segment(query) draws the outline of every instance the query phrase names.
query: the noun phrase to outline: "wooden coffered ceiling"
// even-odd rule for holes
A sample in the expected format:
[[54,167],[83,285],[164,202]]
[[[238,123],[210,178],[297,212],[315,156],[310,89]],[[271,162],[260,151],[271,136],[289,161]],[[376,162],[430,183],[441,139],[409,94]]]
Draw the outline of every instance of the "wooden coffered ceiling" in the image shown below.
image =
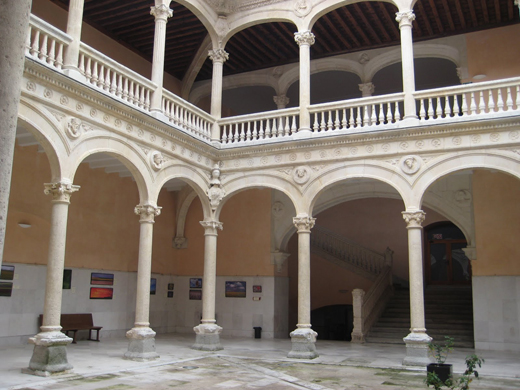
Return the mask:
[[[352,4],[332,11],[320,18],[312,29],[317,41],[311,48],[311,58],[316,59],[351,52],[399,44],[399,28],[395,19],[396,7],[386,2],[369,1]],[[418,0],[414,10],[416,17],[413,28],[414,42],[507,25],[519,22],[518,10],[512,0]],[[225,49],[230,55],[224,66],[224,75],[236,74],[298,61],[299,51],[294,39],[295,26],[289,23],[273,22],[254,26],[240,32],[231,38]],[[154,20],[150,13],[151,0],[85,0],[84,20],[95,28],[118,41],[148,60],[152,60],[154,35]],[[184,76],[208,32],[195,15],[185,7],[173,1],[170,6],[175,12],[167,26],[165,71],[181,80]],[[197,80],[210,79],[212,74],[212,64],[208,58],[199,72]],[[51,0],[67,10],[69,0]]]

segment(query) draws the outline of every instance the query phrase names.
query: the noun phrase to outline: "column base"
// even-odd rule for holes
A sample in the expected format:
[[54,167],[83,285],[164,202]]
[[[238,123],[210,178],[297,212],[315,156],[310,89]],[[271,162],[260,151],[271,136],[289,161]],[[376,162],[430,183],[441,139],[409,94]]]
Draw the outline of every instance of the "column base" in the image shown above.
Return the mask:
[[156,333],[150,327],[137,327],[130,330],[125,334],[129,341],[128,349],[124,356],[125,359],[137,361],[148,361],[158,359],[159,355],[156,353],[155,344],[155,337]]
[[354,333],[354,331],[351,335],[351,342],[354,343],[361,343],[359,344],[365,343],[365,335],[361,333]]
[[216,351],[224,349],[220,343],[220,334],[223,328],[214,323],[203,323],[193,328],[196,334],[196,339],[195,343],[191,348],[196,350],[209,351]]
[[66,335],[58,331],[52,331],[48,332],[42,332],[29,339],[29,342],[35,345],[28,369],[22,369],[23,373],[46,377],[52,375],[69,373],[72,369],[72,365],[68,363],[66,346],[72,342],[72,338],[67,337]]
[[402,364],[409,366],[419,366],[424,367],[431,363],[432,361],[429,355],[429,351],[428,344],[431,342],[432,338],[425,333],[416,333],[412,332],[407,336],[403,339],[406,345],[406,356],[403,360]]
[[288,358],[305,359],[313,359],[318,357],[319,355],[316,350],[315,344],[316,340],[317,333],[309,327],[299,328],[290,333],[292,345],[292,348],[288,355]]
[[296,133],[292,134],[293,138],[296,139],[307,139],[311,137],[313,133],[312,134],[312,130],[309,126],[308,128],[300,128]]

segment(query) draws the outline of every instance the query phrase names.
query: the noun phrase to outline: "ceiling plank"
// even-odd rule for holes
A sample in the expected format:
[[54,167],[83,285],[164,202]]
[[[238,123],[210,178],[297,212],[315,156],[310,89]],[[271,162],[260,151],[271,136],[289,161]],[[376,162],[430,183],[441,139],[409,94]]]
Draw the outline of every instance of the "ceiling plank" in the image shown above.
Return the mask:
[[[478,22],[477,18],[476,13],[474,2],[473,0],[469,0],[468,3],[469,8],[473,27],[477,27],[478,26]],[[459,0],[456,1],[459,2]]]
[[356,31],[362,38],[366,45],[370,45],[370,41],[367,36],[361,28],[351,13],[348,8],[348,6],[341,8],[342,11],[349,21],[354,27]]
[[452,16],[451,11],[447,2],[447,0],[442,0],[443,7],[445,11],[447,19],[448,19],[449,26],[451,31],[455,31],[455,27]]
[[420,12],[423,16],[427,31],[428,31],[428,35],[433,36],[434,34],[433,29],[428,18],[428,14],[426,13],[424,8],[423,4],[424,3],[420,0],[419,1],[417,4]]
[[376,3],[378,4],[380,11],[383,15],[385,19],[386,23],[385,25],[390,28],[393,34],[394,38],[393,40],[400,40],[400,33],[397,27],[397,24],[395,20],[395,16],[393,19],[390,15],[386,7],[385,8],[385,3],[381,2]]
[[455,3],[460,23],[462,28],[465,29],[467,28],[463,10],[462,9],[460,2],[460,0],[455,0]]
[[495,12],[496,16],[496,21],[500,23],[502,20],[501,15],[501,11],[500,2],[499,0],[495,0],[494,3]]
[[[509,1],[507,2],[508,10],[508,18],[511,20],[515,19],[514,18],[514,7],[513,2]],[[520,8],[520,3],[519,6]]]
[[489,24],[490,18],[489,20],[489,15],[488,11],[487,4],[486,0],[481,0],[481,6],[484,17],[485,23],[488,24]]
[[[294,34],[287,30],[285,30],[280,27],[281,23],[271,23],[271,28],[278,34],[275,34],[285,42],[285,47],[290,53],[286,56],[291,57],[298,56],[299,53],[296,42],[294,40]],[[292,39],[288,38],[291,37]]]
[[429,0],[429,3],[438,28],[440,33],[443,34],[444,32],[444,28],[437,9],[434,0]]
[[363,23],[364,23],[365,27],[376,41],[379,44],[383,43],[379,36],[373,28],[371,23],[369,22],[365,16],[365,14],[361,8],[358,3],[353,3],[353,8],[355,9]]
[[343,44],[347,49],[352,49],[352,45],[345,38],[343,34],[339,32],[335,25],[330,19],[328,14],[327,14],[322,17],[323,21],[327,24],[334,34]]
[[340,51],[343,49],[339,45],[336,39],[332,37],[327,28],[324,27],[322,23],[316,23],[312,29],[320,32],[316,36],[316,43],[319,45],[313,45],[313,47],[317,47],[322,46],[327,50],[325,51],[330,52]]
[[332,14],[336,20],[340,25],[341,28],[344,29],[349,37],[354,43],[358,48],[362,45],[349,27],[339,13],[340,12],[334,11]]
[[389,42],[393,40],[392,39],[387,31],[387,29],[383,24],[369,1],[364,4],[373,20],[376,22],[379,31],[384,35],[385,41]]

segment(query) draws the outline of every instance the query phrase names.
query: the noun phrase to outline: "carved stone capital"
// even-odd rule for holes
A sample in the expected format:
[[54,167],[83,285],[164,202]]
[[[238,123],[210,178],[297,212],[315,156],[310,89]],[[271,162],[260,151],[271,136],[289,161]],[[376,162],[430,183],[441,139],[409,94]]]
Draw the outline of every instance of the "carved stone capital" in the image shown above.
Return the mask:
[[140,222],[143,223],[154,223],[154,220],[155,216],[159,216],[161,212],[162,207],[155,206],[151,205],[147,204],[149,205],[140,205],[136,206],[134,210],[135,214],[140,216]]
[[188,247],[188,239],[184,237],[175,237],[173,240],[173,247],[177,249],[184,249]]
[[167,21],[167,19],[173,16],[173,10],[164,4],[162,4],[158,6],[152,6],[150,12],[150,14],[154,16],[155,17],[155,21],[160,20]]
[[314,44],[315,42],[315,35],[310,31],[304,31],[302,32],[298,32],[294,33],[295,37],[295,40],[299,46],[306,45],[310,46]]
[[306,214],[298,214],[297,216],[293,218],[293,222],[298,232],[310,232],[310,230],[314,227],[316,219],[311,217]]
[[276,96],[273,96],[273,100],[277,106],[278,109],[282,109],[284,108],[289,104],[290,100],[286,95],[280,95]]
[[420,210],[412,212],[410,212],[406,211],[402,212],[403,217],[405,221],[407,224],[407,228],[421,228],[426,215],[424,211]]
[[280,273],[284,264],[286,260],[290,255],[290,253],[281,252],[277,250],[275,252],[271,252],[271,264],[276,265],[277,272]]
[[224,49],[220,48],[219,49],[209,50],[209,55],[210,59],[214,62],[219,62],[223,63],[227,60],[229,59],[229,53],[227,53]]
[[200,221],[200,223],[204,228],[207,234],[208,233],[213,234],[217,234],[217,230],[223,230],[223,223],[218,221],[212,220],[206,220],[204,221]]
[[47,195],[52,195],[53,199],[52,201],[55,202],[70,203],[70,198],[73,192],[79,191],[80,186],[62,182],[55,183],[44,183],[44,193]]
[[375,90],[375,86],[373,83],[369,82],[370,83],[359,84],[359,89],[362,93],[362,97],[367,97],[372,96]]
[[415,19],[415,15],[413,11],[409,10],[410,11],[402,12],[397,12],[396,15],[396,20],[399,24],[400,29],[401,28],[405,26],[412,26],[412,23]]

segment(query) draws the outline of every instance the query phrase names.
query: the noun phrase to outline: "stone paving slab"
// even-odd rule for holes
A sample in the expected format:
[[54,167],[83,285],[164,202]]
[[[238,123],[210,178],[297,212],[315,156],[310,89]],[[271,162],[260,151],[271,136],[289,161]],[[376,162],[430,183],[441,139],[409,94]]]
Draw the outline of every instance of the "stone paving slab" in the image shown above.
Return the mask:
[[[63,389],[82,390],[130,390],[134,389],[151,390],[183,389],[188,390],[254,389],[285,390],[301,389],[314,390],[349,390],[354,389],[387,390],[410,389],[426,389],[424,382],[425,373],[416,371],[361,367],[343,364],[318,364],[241,358],[218,355],[193,360],[129,370],[100,375],[72,375],[65,377],[56,377],[40,383],[12,388],[19,390],[59,390]],[[504,390],[520,389],[520,379],[510,378],[485,377],[472,383],[471,389]]]

